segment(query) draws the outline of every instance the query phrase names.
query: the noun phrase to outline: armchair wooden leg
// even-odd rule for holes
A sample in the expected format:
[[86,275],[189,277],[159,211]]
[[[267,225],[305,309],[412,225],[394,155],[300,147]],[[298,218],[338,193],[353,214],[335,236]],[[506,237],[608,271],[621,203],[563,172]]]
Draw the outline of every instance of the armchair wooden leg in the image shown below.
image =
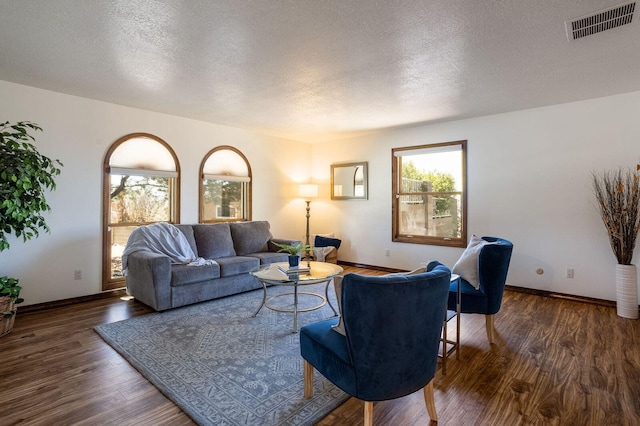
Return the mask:
[[433,378],[423,389],[424,397],[426,406],[429,416],[431,420],[437,422],[437,416],[434,397],[434,393]]
[[304,397],[309,398],[313,397],[313,373],[314,367],[306,360],[304,360],[303,370],[304,382]]
[[373,424],[373,402],[371,401],[364,401],[364,426],[372,426]]
[[494,325],[494,315],[485,315],[486,327],[486,331],[488,339],[490,344],[495,344]]

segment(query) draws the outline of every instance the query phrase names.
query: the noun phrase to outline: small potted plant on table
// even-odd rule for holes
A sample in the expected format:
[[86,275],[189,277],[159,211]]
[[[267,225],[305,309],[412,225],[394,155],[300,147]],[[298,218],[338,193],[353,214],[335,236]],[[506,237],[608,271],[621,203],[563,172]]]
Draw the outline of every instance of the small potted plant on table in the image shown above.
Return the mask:
[[299,265],[300,258],[299,254],[303,251],[307,252],[310,248],[310,246],[301,244],[297,245],[290,245],[277,243],[273,243],[280,248],[279,252],[285,252],[289,254],[288,262],[290,267],[294,267]]

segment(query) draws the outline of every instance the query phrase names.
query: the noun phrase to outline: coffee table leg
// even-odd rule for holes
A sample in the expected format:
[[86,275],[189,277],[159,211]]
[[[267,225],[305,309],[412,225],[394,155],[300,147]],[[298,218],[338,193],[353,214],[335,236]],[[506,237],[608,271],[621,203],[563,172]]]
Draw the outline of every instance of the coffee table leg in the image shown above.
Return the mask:
[[265,304],[266,303],[267,291],[266,286],[264,282],[260,281],[263,287],[263,298],[262,302],[256,312],[251,316],[256,317],[259,312]]
[[338,314],[331,302],[328,293],[328,289],[332,279],[329,280],[328,279],[325,288],[325,294],[327,302],[333,311],[334,312],[334,316],[338,316]]
[[294,313],[293,328],[293,333],[297,333],[297,318],[298,292],[298,286],[294,284],[294,308],[293,315]]

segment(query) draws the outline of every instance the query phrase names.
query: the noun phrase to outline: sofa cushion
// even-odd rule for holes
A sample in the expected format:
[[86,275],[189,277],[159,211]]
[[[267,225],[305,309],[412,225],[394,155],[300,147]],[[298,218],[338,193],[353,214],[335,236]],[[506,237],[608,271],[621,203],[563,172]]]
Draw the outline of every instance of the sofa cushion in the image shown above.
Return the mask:
[[226,277],[250,272],[257,269],[260,265],[260,259],[253,257],[234,256],[232,257],[228,257],[216,259],[216,260],[220,266],[220,277]]
[[257,253],[253,253],[246,256],[251,257],[255,257],[259,259],[261,264],[268,264],[280,262],[288,262],[288,253],[260,252]]
[[237,222],[229,224],[236,254],[242,256],[253,253],[269,251],[268,247],[268,243],[272,236],[269,223],[266,221],[255,221],[251,222]]
[[171,270],[171,282],[170,284],[172,287],[190,284],[205,281],[215,279],[220,277],[220,267],[218,264],[197,266],[191,266],[180,264],[173,264]]
[[195,254],[197,255],[198,251],[194,235],[193,225],[187,224],[176,224],[175,226],[184,234],[186,238],[194,253]]
[[236,254],[231,236],[229,224],[225,223],[217,223],[215,224],[203,224],[193,225],[194,235],[198,251],[197,252],[198,256],[208,259],[216,259],[226,257],[235,256]]

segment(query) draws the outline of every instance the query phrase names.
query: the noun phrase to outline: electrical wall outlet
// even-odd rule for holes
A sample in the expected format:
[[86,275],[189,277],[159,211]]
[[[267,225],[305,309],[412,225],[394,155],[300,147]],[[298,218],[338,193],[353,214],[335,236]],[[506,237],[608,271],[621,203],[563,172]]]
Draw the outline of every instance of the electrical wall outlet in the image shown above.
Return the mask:
[[77,280],[81,280],[82,278],[82,270],[75,270],[74,273],[74,279]]
[[574,278],[574,269],[572,268],[567,268],[566,273],[566,278],[570,278],[570,279]]
[[388,257],[390,256],[390,251],[391,250],[387,249],[385,251],[385,256]]

